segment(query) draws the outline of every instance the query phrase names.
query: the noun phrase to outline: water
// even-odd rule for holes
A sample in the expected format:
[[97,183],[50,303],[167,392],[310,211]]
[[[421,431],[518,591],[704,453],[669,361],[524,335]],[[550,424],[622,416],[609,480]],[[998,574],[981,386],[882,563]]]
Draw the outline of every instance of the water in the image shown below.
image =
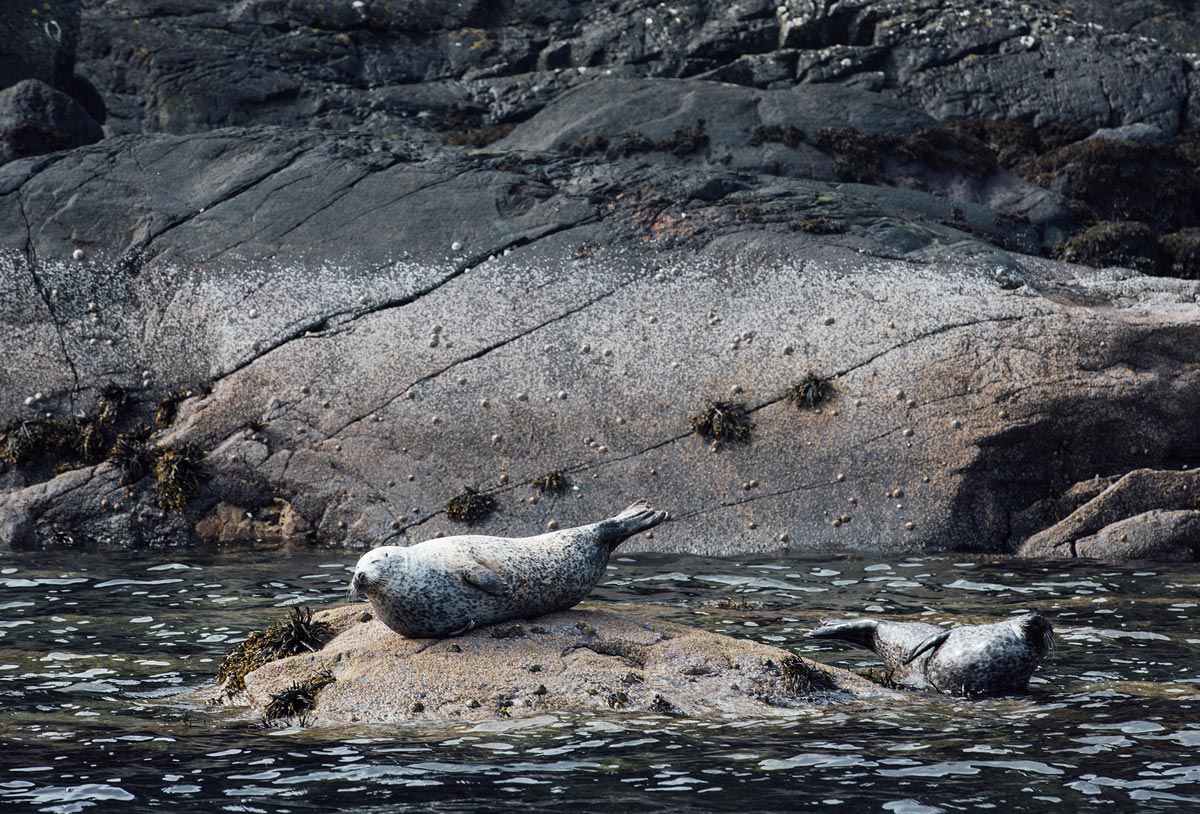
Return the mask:
[[877,665],[870,653],[802,638],[821,615],[858,612],[952,624],[1037,609],[1055,623],[1060,645],[1025,697],[971,702],[932,695],[896,708],[816,710],[782,721],[699,720],[659,715],[558,716],[477,726],[371,729],[333,734],[295,728],[252,728],[223,711],[186,704],[175,696],[208,683],[229,646],[282,615],[288,605],[342,602],[352,555],[299,551],[204,554],[174,551],[139,556],[57,553],[8,556],[0,571],[0,811],[365,812],[514,810],[647,812],[688,810],[940,812],[994,809],[1009,812],[1198,811],[1200,799],[1200,566],[998,563],[949,559],[724,560],[638,555],[618,558],[594,597],[611,603],[646,602],[668,605],[675,620],[777,645],[853,670]]

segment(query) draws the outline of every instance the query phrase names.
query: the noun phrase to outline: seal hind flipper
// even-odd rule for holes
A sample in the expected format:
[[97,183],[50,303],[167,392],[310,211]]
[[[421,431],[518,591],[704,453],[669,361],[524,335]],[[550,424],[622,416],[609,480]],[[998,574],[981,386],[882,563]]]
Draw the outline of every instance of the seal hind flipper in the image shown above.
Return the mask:
[[948,629],[944,632],[932,635],[925,639],[909,651],[905,656],[902,663],[905,665],[909,664],[926,652],[932,652],[945,643],[952,631]]
[[477,560],[473,560],[463,565],[460,575],[466,582],[493,596],[499,597],[508,596],[511,592],[510,586],[493,570]]
[[864,618],[845,620],[841,620],[830,618],[822,618],[820,627],[809,631],[805,634],[807,638],[824,638],[844,641],[868,650],[876,651],[876,633],[880,621],[872,618]]
[[610,552],[622,542],[635,534],[651,529],[668,518],[668,512],[654,509],[644,500],[638,500],[616,516],[597,523],[595,527],[598,539],[607,545]]

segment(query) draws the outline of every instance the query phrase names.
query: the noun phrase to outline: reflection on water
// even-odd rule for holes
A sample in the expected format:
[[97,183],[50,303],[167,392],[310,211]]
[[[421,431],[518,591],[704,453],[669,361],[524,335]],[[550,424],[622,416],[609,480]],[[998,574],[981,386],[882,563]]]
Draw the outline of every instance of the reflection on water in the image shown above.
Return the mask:
[[987,808],[1015,812],[1200,810],[1200,570],[1195,566],[1048,565],[943,559],[739,561],[642,555],[617,558],[593,599],[665,604],[676,621],[770,643],[849,669],[878,666],[871,653],[802,637],[823,615],[874,614],[953,625],[1037,609],[1055,624],[1060,645],[1023,698],[972,701],[928,695],[903,708],[808,710],[782,722],[728,719],[702,721],[667,715],[551,716],[470,726],[375,729],[329,734],[295,728],[256,729],[170,698],[209,681],[226,649],[294,604],[341,603],[353,555],[280,551],[216,555],[174,553],[138,558],[43,553],[10,557],[0,572],[0,807],[7,811],[385,812],[508,809],[645,812],[701,808],[771,811],[809,809],[926,814]]

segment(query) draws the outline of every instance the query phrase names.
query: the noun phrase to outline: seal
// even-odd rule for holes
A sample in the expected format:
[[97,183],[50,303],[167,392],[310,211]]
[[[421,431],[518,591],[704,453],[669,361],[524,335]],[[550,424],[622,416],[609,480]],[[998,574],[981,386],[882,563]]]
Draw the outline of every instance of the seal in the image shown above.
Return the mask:
[[808,638],[841,640],[875,652],[887,666],[892,681],[920,688],[931,687],[941,692],[969,697],[1011,694],[1025,691],[1032,673],[1053,648],[1053,628],[1040,614],[1030,613],[991,624],[965,625],[949,629],[926,623],[898,622],[868,618],[846,620],[822,619],[822,626],[806,633]]
[[382,546],[365,553],[358,562],[350,586],[350,599],[368,599],[381,620],[394,631],[411,639],[460,635],[477,626],[515,619],[526,619],[574,607],[590,593],[605,571],[610,553],[627,538],[667,520],[667,513],[653,509],[644,501],[638,501],[616,516],[596,523],[524,538],[467,535],[428,540],[412,546]]

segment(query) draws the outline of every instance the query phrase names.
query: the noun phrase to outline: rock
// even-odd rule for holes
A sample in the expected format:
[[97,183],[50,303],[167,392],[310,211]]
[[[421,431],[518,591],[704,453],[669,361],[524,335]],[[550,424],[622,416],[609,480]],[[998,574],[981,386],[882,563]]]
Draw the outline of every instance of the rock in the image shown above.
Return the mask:
[[308,538],[312,528],[303,517],[297,514],[287,502],[278,499],[260,511],[249,511],[225,502],[218,503],[213,509],[211,514],[197,522],[195,529],[197,537],[203,542],[220,544],[293,541]]
[[[86,4],[82,29],[79,70],[95,81],[112,109],[111,132],[196,132],[229,125],[276,124],[298,127],[362,128],[383,136],[413,116],[424,114],[426,125],[452,130],[462,116],[487,124],[526,118],[563,91],[598,76],[702,78],[763,88],[794,83],[837,83],[898,94],[940,120],[951,116],[1072,121],[1103,127],[1147,121],[1173,136],[1195,90],[1188,61],[1159,43],[1074,21],[1054,4],[978,3],[967,9],[940,0],[779,4],[766,0],[731,5],[704,0],[650,10],[638,2],[541,3],[533,15],[524,5],[464,5],[443,0],[419,5],[332,5],[314,0],[137,8],[109,0]],[[409,89],[429,83],[440,89],[429,106],[416,105]]]
[[[34,459],[0,462],[0,549],[73,541],[104,546],[166,544],[254,535],[267,529],[237,524],[235,507],[258,514],[283,500],[318,542],[359,547],[456,531],[443,507],[466,486],[489,493],[501,508],[479,528],[508,535],[593,520],[643,494],[671,508],[677,521],[626,546],[714,553],[808,549],[1005,551],[1073,509],[1068,484],[1193,460],[1199,290],[1187,279],[1146,279],[1138,271],[1196,277],[1197,140],[1182,127],[1200,111],[1195,70],[1166,44],[1102,29],[1058,4],[904,2],[611,4],[327,4],[319,1],[141,5],[95,0],[82,11],[77,69],[100,87],[103,101],[76,74],[30,61],[32,77],[76,99],[111,136],[102,143],[0,166],[0,396],[0,446],[38,419],[83,431],[102,389],[119,384],[133,405],[82,454],[61,444]],[[153,460],[189,442],[204,454],[171,497],[159,494],[148,466],[101,463],[120,434]],[[693,417],[734,393],[755,426],[748,439],[713,442],[690,433]],[[781,395],[810,374],[831,383],[832,401],[799,411]],[[1086,13],[1154,25],[1143,2],[1108,11],[1085,3]],[[558,469],[573,483],[569,494],[542,496],[532,483]],[[1162,13],[1187,25],[1189,9],[1168,3]],[[1053,254],[1110,268],[1090,270],[1045,258]]]
[[0,5],[0,30],[5,32],[5,47],[0,52],[0,89],[7,88],[24,80],[32,79],[61,88],[67,85],[73,78],[80,23],[80,3],[73,1],[43,0],[39,2],[15,0]]
[[272,697],[327,670],[335,680],[319,690],[314,708],[303,716],[305,724],[316,727],[377,724],[489,721],[559,713],[674,713],[697,718],[793,716],[800,709],[833,703],[898,701],[905,697],[845,671],[808,661],[778,648],[694,629],[655,619],[653,609],[624,606],[615,611],[592,605],[516,624],[485,627],[459,637],[426,640],[401,638],[377,620],[363,621],[364,604],[320,611],[313,620],[330,622],[337,634],[319,651],[270,662],[245,676],[246,691],[232,701],[248,704],[250,714],[263,715]]
[[1029,557],[1089,557],[1115,559],[1136,558],[1179,560],[1200,560],[1200,472],[1140,469],[1128,473],[1061,521],[1029,538],[1018,549],[1018,555]]
[[1153,510],[1105,526],[1096,534],[1074,540],[1075,556],[1100,559],[1119,560],[1149,559],[1163,561],[1191,562],[1200,561],[1200,511],[1188,510],[1167,511]]
[[1098,140],[1137,142],[1162,142],[1170,140],[1164,132],[1154,125],[1142,122],[1116,127],[1099,129],[1088,136],[1086,140]]
[[74,99],[37,80],[25,80],[0,91],[0,163],[24,157],[62,150],[96,142],[103,138],[102,128]]
[[[0,216],[0,246],[10,272],[0,276],[0,351],[11,361],[0,396],[0,430],[30,415],[24,399],[44,391],[38,410],[64,416],[92,408],[95,391],[112,382],[131,393],[130,423],[154,420],[155,406],[173,391],[212,391],[185,401],[148,442],[154,449],[189,441],[204,451],[204,484],[178,514],[162,517],[151,477],[123,485],[111,465],[82,464],[86,477],[53,474],[59,460],[0,472],[7,547],[41,545],[64,533],[96,545],[194,542],[194,526],[221,502],[256,512],[278,499],[288,502],[322,543],[359,547],[458,532],[443,508],[465,485],[493,494],[500,509],[476,528],[510,537],[588,522],[645,495],[678,518],[625,548],[720,554],[775,551],[785,533],[791,550],[1008,551],[1013,517],[1081,480],[1199,454],[1190,426],[1200,360],[1200,321],[1193,282],[1085,269],[1020,253],[1037,247],[1036,229],[985,206],[906,189],[728,171],[688,161],[606,161],[554,152],[465,153],[313,131],[255,128],[192,136],[130,136],[75,150],[52,163],[29,159],[0,168]],[[690,432],[692,418],[736,387],[755,424],[748,442],[715,444]],[[811,371],[831,381],[833,398],[817,410],[796,410],[781,394]],[[564,471],[577,491],[554,498],[539,495],[531,483],[553,469]],[[123,189],[129,206],[111,207],[112,189]]]

